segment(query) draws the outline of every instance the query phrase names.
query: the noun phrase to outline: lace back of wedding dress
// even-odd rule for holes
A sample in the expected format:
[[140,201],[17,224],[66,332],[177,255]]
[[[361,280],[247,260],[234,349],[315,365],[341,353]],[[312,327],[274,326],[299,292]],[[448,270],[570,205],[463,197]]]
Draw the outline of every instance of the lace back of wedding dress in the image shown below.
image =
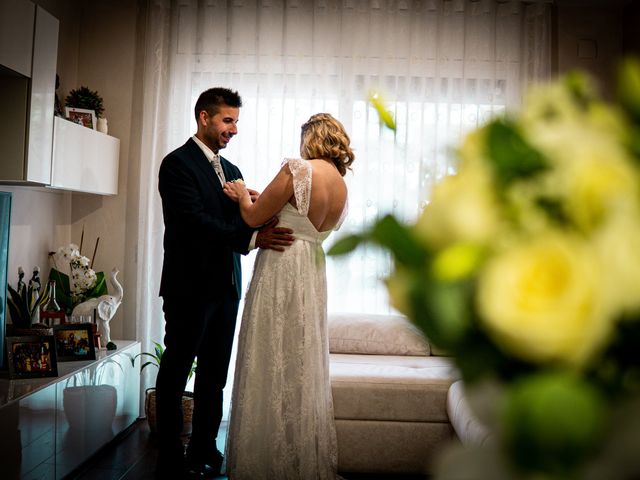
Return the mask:
[[[283,165],[288,164],[293,177],[294,195],[298,212],[303,216],[307,216],[309,210],[312,184],[312,168],[308,161],[302,159],[294,158],[284,160]],[[333,230],[339,230],[347,217],[348,211],[348,196],[346,202],[340,217],[336,225]]]
[[312,168],[308,161],[297,158],[290,159],[285,159],[284,163],[288,164],[290,170],[292,174],[293,178],[294,195],[298,212],[303,216],[307,216],[310,204],[312,180]]

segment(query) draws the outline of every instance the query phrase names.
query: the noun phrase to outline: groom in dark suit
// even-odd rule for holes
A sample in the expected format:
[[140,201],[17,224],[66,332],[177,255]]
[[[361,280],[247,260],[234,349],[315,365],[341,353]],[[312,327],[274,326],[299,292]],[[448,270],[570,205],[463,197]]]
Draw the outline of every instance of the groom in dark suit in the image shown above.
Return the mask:
[[[282,250],[293,242],[291,229],[275,227],[275,219],[258,231],[247,226],[241,219],[238,205],[223,193],[223,182],[242,178],[240,170],[218,154],[237,132],[237,123],[242,102],[238,93],[225,88],[212,88],[202,93],[194,106],[198,132],[182,146],[167,155],[161,165],[159,175],[159,191],[161,195],[165,228],[164,241],[164,259],[160,289],[165,319],[165,348],[156,382],[156,405],[158,436],[157,478],[192,478],[213,477],[220,473],[222,456],[216,447],[216,438],[222,416],[222,391],[226,381],[241,290],[241,274],[239,254],[245,254],[254,247]],[[195,381],[192,433],[185,459],[180,438],[183,424],[181,399],[195,356],[198,362]]]

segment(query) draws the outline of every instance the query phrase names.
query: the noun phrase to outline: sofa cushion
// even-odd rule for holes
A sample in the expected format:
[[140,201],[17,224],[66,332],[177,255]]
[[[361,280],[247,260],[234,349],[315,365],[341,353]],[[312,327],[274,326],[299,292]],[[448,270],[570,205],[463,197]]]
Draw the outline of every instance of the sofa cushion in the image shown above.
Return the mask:
[[446,407],[447,392],[451,383],[457,378],[457,373],[450,359],[442,357],[339,354],[330,354],[330,367],[335,419],[426,422],[448,422]]
[[404,317],[399,315],[354,314],[348,313],[334,314],[328,316],[329,348],[331,353],[360,354],[426,356],[430,355],[430,346],[420,331]]

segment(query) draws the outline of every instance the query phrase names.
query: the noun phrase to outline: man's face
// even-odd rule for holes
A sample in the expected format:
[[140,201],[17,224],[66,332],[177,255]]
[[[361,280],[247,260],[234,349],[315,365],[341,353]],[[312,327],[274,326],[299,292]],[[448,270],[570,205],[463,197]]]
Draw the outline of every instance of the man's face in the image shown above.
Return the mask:
[[198,131],[200,139],[215,153],[218,153],[219,150],[225,148],[231,139],[237,132],[237,124],[239,117],[239,108],[224,105],[220,107],[215,115],[211,116],[205,111],[200,112]]

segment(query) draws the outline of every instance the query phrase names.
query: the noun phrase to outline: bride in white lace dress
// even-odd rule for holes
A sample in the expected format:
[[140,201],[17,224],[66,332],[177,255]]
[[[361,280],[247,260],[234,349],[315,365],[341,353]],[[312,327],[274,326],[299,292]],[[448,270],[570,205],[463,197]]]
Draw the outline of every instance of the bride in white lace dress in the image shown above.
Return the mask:
[[301,159],[287,159],[277,175],[253,204],[244,184],[226,183],[225,193],[240,203],[242,217],[249,225],[258,226],[277,214],[280,226],[293,228],[296,241],[283,252],[262,250],[258,252],[245,304],[240,332],[227,447],[227,472],[231,480],[308,480],[337,478],[337,447],[329,376],[326,277],[322,243],[333,230],[339,227],[346,211],[347,188],[343,178],[354,158],[347,135],[341,123],[328,114],[316,114],[302,126]]

